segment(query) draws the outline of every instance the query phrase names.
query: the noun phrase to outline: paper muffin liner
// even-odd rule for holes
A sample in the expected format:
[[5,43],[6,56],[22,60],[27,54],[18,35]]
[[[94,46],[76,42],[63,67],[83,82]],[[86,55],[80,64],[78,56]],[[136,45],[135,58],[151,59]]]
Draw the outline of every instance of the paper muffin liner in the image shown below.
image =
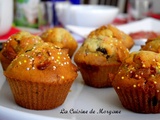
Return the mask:
[[82,64],[77,63],[80,69],[81,74],[84,81],[86,85],[93,87],[99,88],[108,87],[112,87],[112,80],[114,76],[117,72],[119,68],[120,64],[116,64],[101,66],[92,65]]
[[43,110],[52,109],[57,107],[63,104],[67,96],[71,86],[74,80],[68,80],[67,82],[61,83],[56,83],[58,82],[52,83],[42,83],[27,81],[22,81],[20,80],[7,78],[8,81],[14,97],[15,101],[18,105],[23,107],[25,108],[37,110]]
[[[133,88],[129,89],[123,88],[115,88],[116,91],[121,102],[124,107],[125,108],[134,112],[139,113],[160,113],[160,91],[155,89],[151,90],[147,90],[140,88]],[[149,87],[148,89],[150,89]]]

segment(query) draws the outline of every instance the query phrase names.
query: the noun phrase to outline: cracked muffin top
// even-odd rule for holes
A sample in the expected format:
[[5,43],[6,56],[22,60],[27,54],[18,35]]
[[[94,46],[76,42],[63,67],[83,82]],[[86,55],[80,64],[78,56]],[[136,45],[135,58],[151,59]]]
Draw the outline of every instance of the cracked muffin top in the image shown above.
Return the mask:
[[1,53],[3,56],[11,61],[17,56],[20,51],[25,49],[27,47],[31,45],[32,45],[43,42],[43,41],[39,36],[33,35],[28,32],[22,31],[19,32],[10,36],[7,41],[3,44],[3,49],[2,47]]
[[132,38],[128,35],[114,26],[110,24],[106,25],[108,26],[102,26],[92,31],[88,36],[88,38],[91,38],[99,36],[106,36],[115,38],[120,41],[129,49],[131,49],[134,44],[134,42]]
[[110,37],[98,36],[100,37],[88,38],[86,39],[75,54],[74,60],[75,62],[79,62],[83,63],[83,62],[87,64],[94,65],[105,65],[117,63],[121,63],[124,59],[126,57],[129,55],[129,51],[128,50],[123,44],[123,43],[115,38]]
[[69,54],[71,58],[73,54],[74,53],[78,46],[78,43],[77,42],[73,37],[66,29],[59,27],[53,27],[55,28],[51,28],[43,32],[40,36],[45,42],[50,42],[56,45],[57,45],[57,47],[61,48],[65,48],[69,49]]
[[43,80],[47,80],[49,82],[59,81],[60,82],[65,80],[69,80],[77,77],[77,68],[72,62],[68,54],[68,50],[55,48],[54,44],[45,42],[44,43],[40,43],[35,45],[32,49],[28,50],[27,50],[22,54],[20,54],[13,60],[4,73],[8,78],[16,78],[19,80],[30,80],[40,82],[46,82]]
[[121,89],[121,87],[125,88],[129,88],[131,87],[135,88],[138,87],[144,89],[148,89],[148,87],[153,87],[158,85],[160,76],[160,54],[150,51],[135,51],[137,52],[133,52],[125,59],[120,67],[118,72],[113,81],[113,86],[118,89]]
[[152,39],[146,40],[148,41],[144,44],[146,45],[142,45],[140,50],[144,50],[151,51],[158,53],[160,53],[160,38],[156,38]]
[[44,42],[43,41],[39,36],[33,35],[28,32],[22,31],[19,32],[14,34],[10,36],[6,42],[4,43],[3,44],[2,51],[1,49],[0,55],[0,59],[3,70],[6,70],[8,66],[11,62],[12,60],[16,58],[17,55],[24,51],[29,47],[31,47],[35,44],[40,43]]

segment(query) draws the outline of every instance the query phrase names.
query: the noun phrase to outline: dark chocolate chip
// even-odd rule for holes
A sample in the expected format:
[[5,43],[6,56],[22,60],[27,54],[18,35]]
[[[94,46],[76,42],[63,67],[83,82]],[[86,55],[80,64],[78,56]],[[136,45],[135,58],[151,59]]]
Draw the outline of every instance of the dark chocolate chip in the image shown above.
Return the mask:
[[158,100],[156,96],[155,95],[152,99],[152,106],[156,106],[158,102]]
[[103,53],[103,54],[107,54],[107,52],[105,48],[101,48],[99,47],[95,50],[98,51],[99,51]]

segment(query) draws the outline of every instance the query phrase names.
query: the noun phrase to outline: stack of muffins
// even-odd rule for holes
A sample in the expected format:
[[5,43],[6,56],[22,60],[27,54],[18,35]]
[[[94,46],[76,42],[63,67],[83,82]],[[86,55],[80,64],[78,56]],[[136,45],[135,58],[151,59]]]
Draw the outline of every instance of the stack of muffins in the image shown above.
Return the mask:
[[[63,48],[63,46],[59,46],[56,44],[49,42],[44,42],[39,36],[31,35],[30,33],[22,31],[11,36],[4,44],[2,49],[1,54],[0,60],[3,67],[4,73],[12,91],[15,101],[19,105],[26,108],[31,109],[39,110],[52,109],[57,107],[63,104],[70,90],[71,86],[76,78],[78,74],[77,73],[77,67],[73,64],[69,55],[69,50],[67,47]],[[73,39],[69,42],[72,46],[71,41],[75,44],[76,41]],[[67,42],[67,39],[64,40]]]

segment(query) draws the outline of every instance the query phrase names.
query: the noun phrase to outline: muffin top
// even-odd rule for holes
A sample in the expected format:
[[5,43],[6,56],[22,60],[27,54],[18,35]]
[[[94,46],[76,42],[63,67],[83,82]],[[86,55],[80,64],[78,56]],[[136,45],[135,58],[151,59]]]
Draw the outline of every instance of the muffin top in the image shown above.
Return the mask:
[[158,53],[160,53],[160,38],[155,39],[157,38],[150,40],[149,40],[144,44],[146,45],[142,45],[140,50],[144,50],[151,51]]
[[[113,32],[109,29],[108,28],[108,27],[104,25],[105,26],[102,26],[94,30],[89,33],[88,38],[90,38],[95,37],[100,35],[103,36],[113,37]],[[108,26],[109,26],[109,25],[108,24]]]
[[154,88],[156,85],[157,87],[159,82],[160,84],[160,54],[150,51],[135,51],[137,52],[132,52],[123,62],[120,67],[119,70],[116,75],[113,81],[113,85],[116,89],[127,88],[138,88],[145,89],[145,90],[151,87]]
[[19,32],[10,36],[8,40],[3,44],[3,47],[1,52],[4,57],[12,61],[17,55],[20,51],[25,49],[27,47],[31,45],[32,45],[43,42],[43,40],[38,36],[33,35],[28,32],[22,31]]
[[134,45],[134,41],[133,40],[129,35],[125,34],[125,33],[114,26],[110,24],[106,25],[108,26],[102,26],[92,31],[88,36],[88,38],[90,38],[98,36],[105,36],[117,38],[118,40],[122,41],[123,44],[129,49]]
[[129,52],[127,48],[123,45],[121,41],[120,41],[115,38],[110,37],[98,36],[100,37],[88,38],[87,38],[75,54],[74,60],[75,62],[79,62],[94,65],[105,65],[117,63],[121,63],[124,59],[126,57],[129,55]]
[[77,67],[72,63],[70,58],[68,54],[68,50],[55,48],[55,46],[51,43],[43,42],[45,43],[41,43],[37,44],[30,50],[25,51],[23,54],[19,54],[11,63],[3,74],[9,78],[15,78],[18,80],[25,80],[39,82],[63,82],[66,80],[70,80],[77,77]]
[[66,29],[59,27],[53,27],[55,28],[51,28],[42,33],[40,37],[46,42],[51,42],[56,45],[57,45],[57,47],[61,48],[65,48],[69,49],[69,55],[72,56],[76,49],[78,45],[77,41],[73,38],[73,37]]

